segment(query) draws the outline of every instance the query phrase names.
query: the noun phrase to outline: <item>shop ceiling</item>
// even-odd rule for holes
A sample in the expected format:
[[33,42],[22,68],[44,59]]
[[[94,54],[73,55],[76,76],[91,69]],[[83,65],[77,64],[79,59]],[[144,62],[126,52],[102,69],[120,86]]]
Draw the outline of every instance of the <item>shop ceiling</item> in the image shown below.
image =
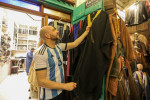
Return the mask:
[[[66,2],[62,2],[65,1],[77,1],[75,0],[23,0],[26,1],[30,1],[38,3],[43,4],[46,6],[56,8],[60,10],[69,12],[70,13],[73,11],[74,7],[74,5],[70,3]],[[116,5],[117,9],[122,10],[126,9],[134,3],[138,1],[146,1],[144,0],[116,0]]]
[[126,9],[134,3],[138,1],[146,1],[144,0],[116,0],[116,5],[117,9],[122,10]]
[[[65,16],[66,17],[62,16],[64,17],[60,16],[57,16],[56,13],[51,14],[52,12],[51,10],[51,13],[46,13],[44,12],[44,8],[49,8],[54,11],[58,11],[58,13],[61,12],[59,13],[64,13],[70,15],[71,15],[72,11],[73,11],[74,7],[73,5],[65,2],[63,2],[60,0],[12,0],[12,2],[9,1],[11,0],[0,0],[0,7],[2,7],[14,10],[19,11],[26,13],[27,13],[39,16],[46,17],[47,19],[47,17],[52,19],[59,20],[61,19],[61,21],[70,22],[71,22],[71,18],[69,16],[69,18]],[[25,8],[14,4],[19,1],[23,1],[34,5],[38,5],[40,7],[40,11],[38,11],[31,9]]]
[[67,13],[71,13],[72,12],[74,8],[74,4],[66,2],[63,1],[69,1],[67,0],[20,0],[23,1],[30,2],[34,3],[38,5],[44,5],[44,6],[55,10],[60,11]]

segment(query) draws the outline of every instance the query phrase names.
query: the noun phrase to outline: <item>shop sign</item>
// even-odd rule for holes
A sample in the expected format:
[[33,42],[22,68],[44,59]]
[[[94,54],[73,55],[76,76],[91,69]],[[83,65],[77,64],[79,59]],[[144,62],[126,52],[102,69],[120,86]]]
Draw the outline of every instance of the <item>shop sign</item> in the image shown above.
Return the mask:
[[98,2],[100,2],[100,0],[87,0],[85,3],[85,9],[86,9],[95,4]]

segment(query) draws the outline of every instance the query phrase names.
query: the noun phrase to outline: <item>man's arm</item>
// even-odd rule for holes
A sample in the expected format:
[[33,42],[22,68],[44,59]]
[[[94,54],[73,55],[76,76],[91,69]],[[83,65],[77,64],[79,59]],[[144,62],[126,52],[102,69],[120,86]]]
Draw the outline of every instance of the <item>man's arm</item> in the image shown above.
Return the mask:
[[86,27],[86,31],[78,38],[73,42],[69,43],[67,43],[67,47],[66,50],[72,49],[78,46],[84,39],[88,34],[91,27],[91,25]]
[[46,78],[47,69],[46,71],[46,69],[44,70],[36,71],[37,78],[38,84],[41,88],[42,87],[52,89],[59,89],[71,91],[75,88],[76,88],[76,83],[72,82],[68,83],[58,83],[50,80]]

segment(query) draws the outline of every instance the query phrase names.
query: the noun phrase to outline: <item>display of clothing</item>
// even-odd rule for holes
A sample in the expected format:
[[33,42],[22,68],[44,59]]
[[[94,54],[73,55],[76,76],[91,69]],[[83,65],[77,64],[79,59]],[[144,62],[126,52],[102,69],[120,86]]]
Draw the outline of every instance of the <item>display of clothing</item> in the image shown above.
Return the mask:
[[122,42],[125,49],[126,49],[125,53],[126,51],[126,57],[128,61],[132,61],[136,59],[137,57],[137,55],[133,46],[133,44],[130,38],[130,36],[127,28],[124,21],[121,19],[119,23],[120,23],[120,29],[121,35],[120,33],[120,38]]
[[[85,44],[85,48],[83,49],[83,53],[81,58],[78,60],[80,61],[78,64],[77,69],[74,76],[74,82],[77,82],[78,86],[77,87],[78,100],[90,100],[88,99],[95,100],[99,100],[99,99],[101,96],[101,91],[102,87],[103,79],[104,74],[107,72],[110,62],[110,47],[113,41],[112,35],[110,27],[109,18],[107,13],[103,11],[102,10],[98,16],[97,14],[97,16],[93,22],[88,36]],[[88,21],[89,20],[92,20],[95,16],[97,12],[94,14],[90,14],[90,15],[92,19],[90,19],[86,18],[87,21],[84,21],[87,23]]]
[[[70,41],[69,37],[70,29],[68,25],[66,26],[66,30],[64,30],[64,33],[62,37],[61,43],[68,43]],[[63,61],[67,61],[67,59],[68,51],[63,51]]]
[[148,38],[148,44],[147,42],[148,50],[149,55],[150,53],[150,35]]
[[[112,87],[111,91],[113,90],[114,92],[114,89],[116,94],[114,95],[113,96],[112,92],[108,92],[107,95],[106,100],[132,100],[132,99],[136,100],[140,100],[140,99],[137,87],[135,84],[136,84],[134,78],[133,78],[130,66],[128,60],[125,61],[125,66],[121,63],[124,63],[124,61],[122,61],[122,57],[120,56],[118,60],[119,64],[120,62],[119,67],[119,76],[116,80],[116,78],[112,79],[111,80],[110,82],[114,84],[109,84],[110,87]],[[117,88],[117,92],[116,90]],[[114,85],[115,84],[117,85]]]
[[139,71],[137,71],[133,74],[136,82],[136,86],[137,85],[140,96],[140,100],[143,100],[143,96],[147,97],[146,98],[146,100],[150,100],[150,81],[148,76],[145,72]]
[[139,1],[137,2],[131,6],[130,6],[126,12],[125,19],[125,23],[129,26],[137,25],[142,23],[146,21],[148,21],[149,17],[150,19],[149,15],[150,11],[149,13],[146,5],[146,2],[144,1]]
[[[130,87],[134,84],[133,76],[132,78],[132,73],[130,70],[130,78],[123,75],[125,74],[122,73],[124,73],[121,66],[121,60],[120,55],[122,55],[130,61],[134,61],[136,59],[136,55],[135,51],[133,47],[133,45],[130,38],[129,33],[125,24],[123,20],[121,19],[116,18],[116,16],[109,15],[109,19],[111,27],[112,35],[113,33],[114,42],[112,46],[111,57],[111,62],[108,70],[106,79],[105,94],[105,100],[130,100],[128,99],[135,97],[133,96],[137,96],[137,98],[133,98],[136,100],[139,100],[136,91],[134,94],[133,90],[136,90],[137,87]],[[119,80],[121,76],[124,76],[124,80],[120,81]],[[124,85],[124,87],[129,87],[127,88],[122,88],[123,86],[121,85]],[[128,90],[131,90],[130,93],[129,95]],[[130,65],[128,69],[130,69],[131,71]],[[132,90],[130,89],[132,88]],[[132,91],[132,94],[131,92]]]
[[[79,46],[71,50],[70,51],[70,62],[71,60],[70,65],[70,73],[69,71],[70,75],[74,75],[74,73],[77,67],[77,65],[79,61],[79,59],[83,51],[84,46],[85,44],[86,38],[81,42],[83,43],[79,44]],[[70,42],[72,42],[82,35],[84,32],[86,28],[85,26],[87,25],[84,25],[84,21],[81,20],[81,21],[72,26],[70,36]]]
[[137,39],[141,42],[144,43],[144,44],[147,49],[147,41],[148,43],[146,36],[145,36],[141,34],[139,34]]

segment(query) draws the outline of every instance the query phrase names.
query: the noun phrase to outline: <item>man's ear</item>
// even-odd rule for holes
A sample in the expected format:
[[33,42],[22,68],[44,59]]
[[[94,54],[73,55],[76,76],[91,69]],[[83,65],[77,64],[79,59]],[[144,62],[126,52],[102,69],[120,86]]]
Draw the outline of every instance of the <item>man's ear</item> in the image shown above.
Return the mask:
[[46,33],[45,34],[45,38],[50,38],[50,35]]

